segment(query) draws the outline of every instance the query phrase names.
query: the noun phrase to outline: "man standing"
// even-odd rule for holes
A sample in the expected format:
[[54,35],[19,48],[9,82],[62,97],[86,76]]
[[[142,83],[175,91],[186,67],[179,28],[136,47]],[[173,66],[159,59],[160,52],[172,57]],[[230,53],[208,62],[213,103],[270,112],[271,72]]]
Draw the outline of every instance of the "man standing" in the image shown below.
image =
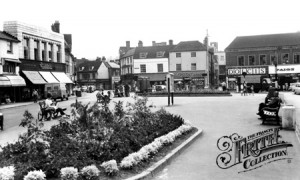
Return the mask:
[[34,103],[36,103],[38,98],[38,93],[36,89],[34,89],[33,92],[32,97],[33,95]]

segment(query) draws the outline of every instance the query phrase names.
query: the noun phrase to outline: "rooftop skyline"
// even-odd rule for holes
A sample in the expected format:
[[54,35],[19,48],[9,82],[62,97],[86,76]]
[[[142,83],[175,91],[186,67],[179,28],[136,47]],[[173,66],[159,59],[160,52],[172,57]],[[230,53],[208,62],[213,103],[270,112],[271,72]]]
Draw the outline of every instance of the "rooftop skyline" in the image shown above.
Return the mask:
[[238,36],[247,36],[265,34],[270,34],[291,33],[300,31],[300,16],[297,9],[299,2],[295,0],[281,1],[257,1],[259,0],[245,1],[230,0],[224,1],[220,0],[210,1],[189,0],[183,1],[161,1],[157,0],[147,1],[130,0],[126,1],[119,0],[103,1],[92,0],[86,1],[70,1],[48,0],[44,1],[32,0],[25,1],[19,0],[1,2],[2,14],[0,17],[0,30],[3,30],[3,23],[6,21],[19,21],[51,30],[51,26],[56,20],[60,22],[60,30],[62,34],[72,34],[73,49],[72,50],[75,57],[80,58],[94,59],[104,56],[108,59],[113,59],[118,58],[118,51],[120,46],[126,46],[126,41],[130,41],[131,47],[137,47],[139,41],[142,41],[144,46],[152,46],[152,41],[161,42],[167,42],[172,39],[174,44],[178,44],[181,41],[203,41],[208,32],[209,38],[209,42],[218,42],[219,50],[223,50]]

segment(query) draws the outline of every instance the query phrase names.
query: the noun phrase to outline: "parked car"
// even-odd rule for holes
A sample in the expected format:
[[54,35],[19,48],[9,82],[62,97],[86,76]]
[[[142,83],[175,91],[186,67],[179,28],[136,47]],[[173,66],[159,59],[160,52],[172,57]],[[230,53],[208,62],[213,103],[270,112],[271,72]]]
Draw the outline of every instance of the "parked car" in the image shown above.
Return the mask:
[[87,86],[82,86],[81,89],[82,92],[87,92],[88,88]]
[[300,94],[300,83],[299,83],[295,85],[294,90],[295,95],[296,94]]
[[165,91],[166,90],[166,86],[164,85],[156,85],[155,89],[157,90],[155,91]]
[[297,84],[300,84],[300,83],[290,83],[290,85],[289,90],[293,92],[294,92],[295,89]]
[[44,92],[45,96],[49,93],[51,94],[53,99],[56,101],[56,99],[61,99],[62,102],[64,98],[65,99],[68,100],[68,97],[69,95],[66,88],[66,84],[64,83],[55,83],[53,84],[46,84],[45,87]]

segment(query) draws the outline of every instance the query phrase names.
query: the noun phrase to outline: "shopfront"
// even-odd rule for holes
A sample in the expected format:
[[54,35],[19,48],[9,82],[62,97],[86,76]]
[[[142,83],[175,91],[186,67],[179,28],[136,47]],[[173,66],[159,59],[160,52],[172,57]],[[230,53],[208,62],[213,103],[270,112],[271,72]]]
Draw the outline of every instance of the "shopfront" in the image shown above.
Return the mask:
[[269,73],[273,81],[275,81],[275,74],[277,74],[277,78],[279,87],[281,90],[288,89],[288,88],[290,85],[290,83],[300,82],[300,65],[278,65],[276,69],[275,66],[269,66]]
[[202,71],[177,71],[169,72],[174,74],[174,77],[175,91],[191,90],[202,89],[205,87],[205,78],[206,74],[204,70]]
[[[32,93],[35,88],[38,92],[39,96],[39,98],[44,98],[46,97],[45,90],[45,84],[66,83],[74,83],[66,76],[65,71],[65,67],[66,65],[62,63],[58,63],[39,61],[20,59],[22,63],[20,65],[20,75],[24,78],[26,82],[26,87],[21,88],[22,94],[22,100],[24,101],[28,101],[32,99]],[[70,89],[67,89],[68,92],[70,92]]]

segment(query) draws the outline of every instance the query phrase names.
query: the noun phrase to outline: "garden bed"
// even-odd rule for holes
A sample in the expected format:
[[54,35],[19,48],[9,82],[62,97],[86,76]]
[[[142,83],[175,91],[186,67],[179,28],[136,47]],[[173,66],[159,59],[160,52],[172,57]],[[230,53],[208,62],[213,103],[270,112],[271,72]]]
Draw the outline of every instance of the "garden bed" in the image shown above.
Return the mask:
[[[156,158],[163,157],[169,150],[174,148],[191,135],[196,129],[184,121],[181,117],[169,113],[162,109],[156,112],[151,112],[147,105],[147,97],[139,98],[135,97],[135,103],[126,105],[125,110],[122,102],[116,103],[113,110],[109,109],[109,99],[103,99],[100,104],[95,104],[91,106],[78,103],[77,108],[72,110],[72,119],[64,118],[60,119],[60,124],[53,126],[49,131],[41,130],[42,122],[35,121],[29,112],[25,111],[23,120],[20,125],[27,128],[27,133],[21,135],[17,142],[0,148],[0,179],[2,173],[14,170],[14,179],[17,180],[35,173],[42,177],[38,180],[49,179],[58,179],[60,176],[69,177],[61,179],[87,179],[96,178],[100,173],[101,179],[117,179],[129,177],[141,171],[158,160]],[[70,174],[77,178],[71,178],[65,174]],[[92,175],[87,172],[93,172]]]

